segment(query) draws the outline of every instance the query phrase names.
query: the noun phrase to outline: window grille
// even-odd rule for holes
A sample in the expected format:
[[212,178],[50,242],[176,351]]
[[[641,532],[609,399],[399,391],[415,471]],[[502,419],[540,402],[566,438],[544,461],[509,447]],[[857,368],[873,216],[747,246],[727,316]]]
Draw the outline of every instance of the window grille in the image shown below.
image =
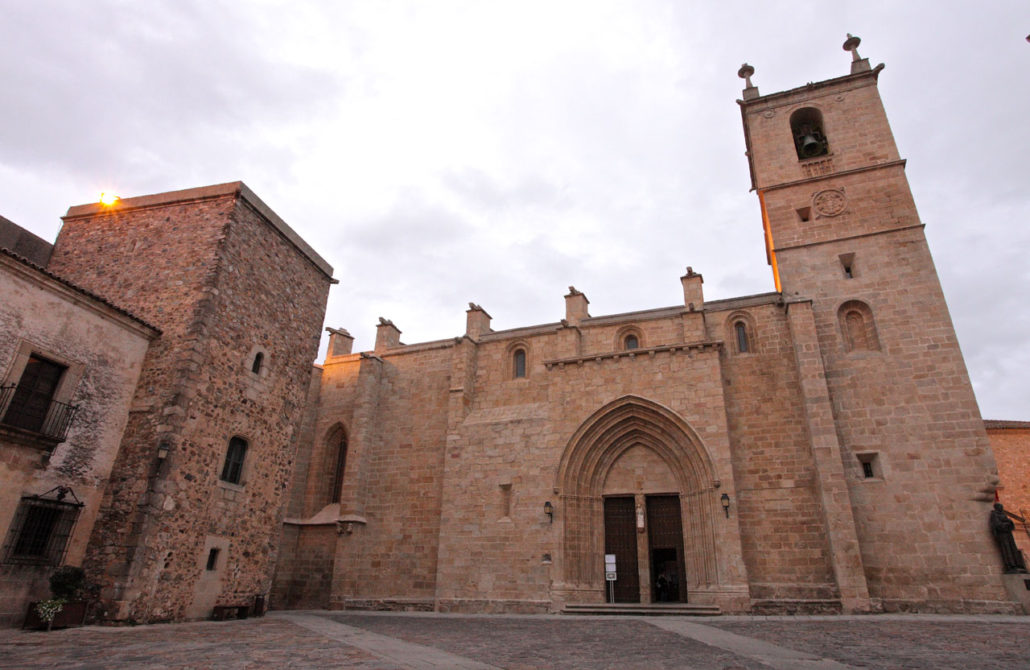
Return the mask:
[[[71,490],[65,487],[58,487],[41,496],[22,496],[3,548],[3,562],[48,565],[61,565],[68,542],[83,504],[77,500]],[[70,495],[74,502],[65,500]]]

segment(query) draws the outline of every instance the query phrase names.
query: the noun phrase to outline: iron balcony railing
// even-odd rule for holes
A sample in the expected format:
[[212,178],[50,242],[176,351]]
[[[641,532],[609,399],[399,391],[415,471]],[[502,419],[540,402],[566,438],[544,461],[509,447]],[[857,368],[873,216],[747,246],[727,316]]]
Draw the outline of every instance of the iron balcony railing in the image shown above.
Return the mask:
[[1,424],[36,433],[44,437],[63,442],[67,435],[68,429],[77,409],[74,405],[54,401],[49,396],[33,393],[19,393],[16,385],[0,386],[0,410],[2,414]]

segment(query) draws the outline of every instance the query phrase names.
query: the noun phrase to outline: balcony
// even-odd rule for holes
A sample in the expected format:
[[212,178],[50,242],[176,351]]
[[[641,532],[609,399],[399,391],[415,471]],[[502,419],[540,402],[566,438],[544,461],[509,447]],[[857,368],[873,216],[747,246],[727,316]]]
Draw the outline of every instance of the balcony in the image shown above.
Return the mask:
[[14,384],[0,387],[0,410],[2,414],[0,421],[0,428],[4,428],[6,433],[17,435],[44,442],[51,448],[66,439],[68,429],[77,410],[76,406],[52,400],[49,396],[31,393],[17,393],[18,386]]

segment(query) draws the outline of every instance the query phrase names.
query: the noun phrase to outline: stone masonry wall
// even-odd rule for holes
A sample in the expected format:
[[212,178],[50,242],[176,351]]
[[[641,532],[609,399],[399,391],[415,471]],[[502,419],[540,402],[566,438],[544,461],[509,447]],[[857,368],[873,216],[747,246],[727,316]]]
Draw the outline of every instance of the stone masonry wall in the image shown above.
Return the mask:
[[[911,603],[937,602],[921,607],[977,608],[976,600],[1004,600],[986,526],[990,500],[977,501],[996,470],[951,322],[921,230],[912,229],[865,239],[860,248],[850,241],[792,250],[789,264],[780,257],[786,285],[811,287],[818,330],[831,391],[870,593],[890,608],[895,600]],[[837,308],[846,300],[861,300],[871,308],[878,349],[847,352]],[[843,253],[853,253],[863,265],[856,277],[847,280],[831,263]],[[865,478],[859,456],[865,458],[875,453],[875,477]],[[896,547],[907,541],[920,548],[916,551],[899,552]]]
[[140,594],[138,552],[143,551],[143,533],[151,530],[139,500],[149,501],[160,466],[155,456],[160,439],[170,439],[175,432],[170,423],[181,417],[190,397],[185,393],[186,379],[198,369],[202,350],[200,329],[208,291],[216,275],[218,247],[233,206],[232,199],[223,198],[126,211],[115,209],[96,216],[66,217],[53,252],[49,268],[97,293],[110,297],[162,328],[163,334],[148,351],[128,422],[84,565],[91,578],[104,586],[103,596],[109,608],[103,615],[115,618],[129,618],[127,602]]
[[[350,443],[343,499],[351,502],[341,512],[360,512],[368,522],[339,537],[333,583],[332,605],[339,608],[348,600],[396,598],[411,601],[433,600],[437,586],[437,560],[441,531],[441,492],[446,439],[448,391],[450,383],[451,346],[443,346],[398,356],[388,352],[380,360],[366,359],[360,365],[380,368],[379,385],[361,386],[362,395],[355,398],[357,406],[375,399],[375,423],[360,432],[360,415],[351,413]],[[331,394],[323,399],[322,424],[345,420],[350,409],[338,405]],[[335,366],[326,366],[324,389],[335,382]]]
[[[816,472],[812,458],[792,344],[782,305],[769,304],[711,314],[707,322],[714,335],[725,333],[727,345],[721,351],[726,400],[744,550],[752,599],[831,599],[839,596],[830,564],[823,510],[816,489]],[[748,324],[751,336],[749,353],[737,352],[732,325],[743,319]]]
[[[59,486],[68,487],[83,505],[62,562],[80,566],[127,420],[129,407],[150,338],[156,335],[150,328],[13,258],[0,253],[0,334],[0,380],[4,386],[19,382],[18,361],[32,354],[41,355],[68,366],[56,399],[77,408],[65,440],[57,445],[33,441],[30,435],[0,428],[0,536],[9,541],[8,530],[22,496],[41,495]],[[21,624],[28,601],[49,597],[47,579],[55,567],[5,563],[0,566],[0,626]]]
[[[743,104],[752,168],[767,219],[784,297],[810,300],[835,426],[835,449],[839,449],[855,531],[861,547],[861,566],[873,607],[953,611],[1007,611],[1008,605],[986,526],[996,469],[952,324],[898,153],[875,85],[878,69],[754,99]],[[791,138],[789,116],[804,106],[820,110],[830,150],[826,156],[799,160]]]
[[[252,600],[268,591],[276,553],[282,507],[292,465],[293,440],[309,378],[328,287],[328,277],[301,254],[236,192],[213,198],[143,207],[112,215],[67,218],[55,251],[53,263],[110,295],[138,305],[166,331],[148,359],[102,521],[93,540],[93,572],[111,579],[105,592],[110,608],[106,616],[143,621],[205,616],[215,604]],[[229,439],[238,435],[249,442],[241,485],[219,481]],[[173,450],[165,463],[155,464],[153,454],[159,440],[169,441]],[[209,549],[221,551],[214,575],[204,574]],[[257,351],[265,356],[261,373],[250,371]]]

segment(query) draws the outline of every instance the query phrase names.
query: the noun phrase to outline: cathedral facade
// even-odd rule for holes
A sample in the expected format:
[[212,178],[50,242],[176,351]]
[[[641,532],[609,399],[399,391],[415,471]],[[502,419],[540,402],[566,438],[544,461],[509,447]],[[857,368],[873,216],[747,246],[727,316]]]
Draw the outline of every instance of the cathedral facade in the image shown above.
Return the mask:
[[584,604],[679,602],[731,612],[1007,611],[1012,607],[986,522],[997,485],[996,466],[904,170],[876,87],[882,65],[873,68],[847,43],[854,56],[849,75],[764,96],[751,83],[750,65],[739,72],[747,81],[740,105],[753,188],[758,197],[775,292],[706,303],[701,275],[686,268],[682,305],[592,317],[586,295],[571,286],[560,322],[493,332],[486,310],[471,303],[464,336],[405,346],[394,323],[381,319],[374,351],[352,354],[348,332],[332,328],[330,349],[312,387],[272,598],[281,607],[369,607],[472,611],[553,612]]

